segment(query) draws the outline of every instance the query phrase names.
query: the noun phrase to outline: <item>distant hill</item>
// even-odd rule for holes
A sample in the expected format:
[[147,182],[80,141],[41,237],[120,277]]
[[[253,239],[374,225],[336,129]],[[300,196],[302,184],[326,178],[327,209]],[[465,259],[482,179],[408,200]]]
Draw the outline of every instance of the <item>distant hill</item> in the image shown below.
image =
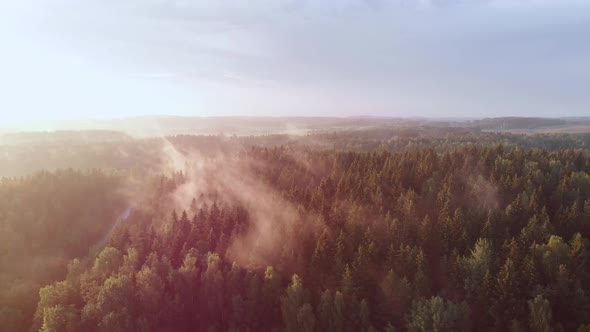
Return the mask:
[[58,132],[62,134],[46,137],[53,140],[68,139],[102,140],[102,137],[115,140],[125,139],[125,135],[135,138],[157,137],[182,134],[197,135],[218,135],[218,134],[243,136],[277,134],[304,135],[312,133],[348,130],[410,127],[447,128],[465,128],[470,130],[499,131],[522,133],[539,133],[543,132],[576,133],[590,132],[590,117],[565,118],[511,117],[488,118],[473,120],[450,118],[402,118],[361,116],[351,117],[258,117],[236,116],[212,117],[174,116],[143,116],[139,117],[96,120],[39,122],[7,129],[11,132],[25,131],[30,133],[22,134],[3,134],[0,127],[0,140],[21,141],[44,139],[42,132]]
[[127,140],[131,139],[127,134],[118,131],[98,130],[86,130],[68,131],[64,130],[62,131],[51,131],[29,132],[21,132],[0,134],[0,144],[12,144],[33,143],[37,142],[44,143],[54,143],[58,142],[79,143],[105,142]]
[[241,136],[246,135],[277,134],[304,134],[315,131],[373,127],[378,126],[408,124],[417,125],[429,121],[412,119],[365,117],[246,117],[242,116],[212,117],[170,116],[144,116],[140,117],[99,120],[39,122],[29,125],[22,125],[17,128],[10,128],[14,130],[25,131],[38,130],[61,131],[84,130],[106,130],[123,132],[136,138],[185,134],[215,135],[220,134]]
[[486,130],[502,130],[525,129],[534,129],[550,127],[563,126],[569,124],[566,120],[554,118],[524,117],[502,117],[498,118],[487,118],[470,122],[474,126]]

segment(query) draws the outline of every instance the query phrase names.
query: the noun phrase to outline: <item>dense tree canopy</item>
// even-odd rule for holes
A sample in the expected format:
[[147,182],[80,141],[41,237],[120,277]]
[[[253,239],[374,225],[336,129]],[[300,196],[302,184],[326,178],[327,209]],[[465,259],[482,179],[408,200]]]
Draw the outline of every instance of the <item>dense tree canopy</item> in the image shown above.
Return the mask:
[[[588,258],[590,227],[590,153],[582,149],[546,149],[486,142],[481,144],[461,144],[450,140],[450,148],[421,147],[392,152],[385,149],[326,149],[288,144],[280,146],[253,145],[224,152],[247,161],[230,184],[243,189],[239,181],[266,190],[238,195],[225,195],[219,185],[207,193],[190,184],[194,177],[182,171],[159,175],[142,188],[150,198],[135,206],[128,219],[118,225],[98,251],[87,251],[80,243],[98,242],[107,229],[91,230],[98,225],[71,213],[88,209],[88,193],[81,194],[72,183],[99,181],[90,192],[107,192],[112,177],[99,173],[58,172],[2,182],[0,194],[31,182],[31,190],[48,179],[62,179],[69,195],[58,220],[84,220],[74,238],[50,239],[67,248],[70,264],[62,278],[42,279],[39,294],[36,312],[20,311],[22,317],[34,317],[30,331],[280,331],[434,331],[497,330],[566,331],[585,330],[590,322],[590,265]],[[28,201],[59,200],[59,194],[42,199],[24,195],[16,206],[5,193],[2,214],[4,243],[15,240],[8,233],[32,237],[22,241],[33,249],[50,247],[36,232],[62,234],[53,226],[19,223],[8,218],[24,218],[32,211],[45,216],[47,211],[24,208]],[[112,222],[124,207],[108,201],[99,201],[105,219]],[[15,307],[4,304],[1,320],[17,317]],[[188,203],[170,199],[180,192],[192,194]],[[190,145],[191,137],[176,137],[175,144]],[[31,227],[36,230],[15,230],[11,227]],[[273,216],[263,223],[265,213]]]
[[[0,267],[0,284],[0,325],[7,326],[14,331],[24,330],[30,321],[38,298],[39,286],[64,278],[68,261],[72,258],[86,256],[91,245],[100,243],[125,204],[124,199],[115,191],[121,179],[117,176],[105,174],[99,171],[80,172],[71,170],[64,170],[53,173],[43,172],[20,179],[0,179]],[[49,326],[59,323],[51,318],[59,313],[65,314],[69,312],[66,307],[52,308],[47,318]]]

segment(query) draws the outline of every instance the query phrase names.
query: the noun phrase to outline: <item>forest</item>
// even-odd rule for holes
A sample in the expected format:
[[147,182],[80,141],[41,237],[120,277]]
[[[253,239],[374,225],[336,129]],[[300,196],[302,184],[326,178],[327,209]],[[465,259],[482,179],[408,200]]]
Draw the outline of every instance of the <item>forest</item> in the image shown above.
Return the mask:
[[178,135],[155,138],[105,140],[95,132],[91,141],[79,142],[60,139],[0,144],[0,297],[0,331],[476,331],[590,331],[590,136],[586,134],[547,134],[527,135],[483,132],[472,128],[409,127],[330,131],[305,135],[215,136]]

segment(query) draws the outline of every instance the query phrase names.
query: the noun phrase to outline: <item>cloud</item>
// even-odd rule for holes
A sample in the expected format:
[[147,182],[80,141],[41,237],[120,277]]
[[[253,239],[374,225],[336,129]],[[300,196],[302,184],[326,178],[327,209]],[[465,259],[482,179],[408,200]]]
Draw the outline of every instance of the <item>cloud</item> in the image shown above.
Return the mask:
[[[184,101],[156,113],[203,112],[210,114],[278,115],[291,114],[339,114],[402,115],[406,114],[459,116],[464,115],[551,115],[560,107],[572,115],[584,113],[590,97],[579,88],[590,84],[589,66],[590,46],[584,42],[590,30],[590,5],[582,1],[516,0],[437,0],[255,1],[212,1],[164,0],[97,1],[49,0],[33,6],[31,0],[24,0],[11,12],[18,12],[18,29],[3,29],[14,32],[13,41],[28,38],[31,44],[42,44],[67,57],[80,59],[101,70],[124,78],[137,77],[177,92],[161,99]],[[43,49],[33,53],[48,53]]]

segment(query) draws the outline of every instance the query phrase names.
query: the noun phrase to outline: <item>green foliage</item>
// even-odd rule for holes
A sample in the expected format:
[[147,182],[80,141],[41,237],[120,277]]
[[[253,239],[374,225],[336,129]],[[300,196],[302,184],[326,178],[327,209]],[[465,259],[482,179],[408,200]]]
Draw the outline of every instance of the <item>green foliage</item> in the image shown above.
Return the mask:
[[456,304],[437,296],[428,300],[422,299],[415,300],[407,319],[407,325],[408,331],[419,331],[423,332],[430,331],[470,331],[469,314],[469,310],[466,303]]
[[302,281],[298,275],[294,273],[290,286],[287,288],[286,295],[281,298],[281,305],[283,320],[287,331],[291,332],[300,331],[313,331],[316,323],[316,319],[309,301],[309,293],[303,286]]
[[105,247],[100,253],[96,259],[93,266],[93,273],[100,275],[104,277],[109,276],[118,271],[122,264],[124,259],[123,255],[119,251],[118,249],[111,247]]
[[[120,185],[120,178],[97,170],[85,172],[70,170],[57,171],[53,173],[44,171],[22,178],[0,178],[0,285],[0,326],[10,326],[9,331],[26,331],[31,324],[32,320],[36,316],[35,329],[41,328],[43,309],[35,314],[35,304],[39,299],[39,289],[43,286],[65,278],[69,259],[86,256],[90,247],[100,243],[126,204],[121,194],[116,191]],[[65,303],[64,308],[68,308],[69,303]]]
[[40,330],[42,332],[72,332],[79,331],[80,328],[79,323],[79,315],[76,308],[72,305],[72,306],[65,307],[61,305],[56,305],[56,306],[45,308],[43,312],[43,324]]
[[542,295],[537,295],[533,300],[528,300],[529,312],[529,327],[531,331],[548,332],[553,331],[552,322],[552,314],[550,305],[548,300],[544,299]]
[[[111,223],[125,206],[115,196],[117,180],[103,174],[68,172],[0,182],[0,223],[3,248],[21,248],[23,254],[39,257],[39,266],[51,266],[49,256],[36,256],[43,251],[60,256],[54,275],[23,283],[21,277],[41,268],[26,269],[9,250],[3,258],[14,270],[2,269],[0,300],[0,322],[14,331],[26,330],[32,318],[31,330],[140,331],[360,331],[577,330],[590,322],[588,231],[590,153],[577,149],[529,149],[533,144],[574,144],[542,138],[510,137],[505,145],[494,145],[505,136],[483,135],[475,143],[470,137],[406,138],[400,136],[377,142],[344,140],[333,144],[362,152],[327,149],[291,143],[275,148],[271,142],[243,149],[237,142],[256,142],[251,138],[221,140],[178,136],[170,141],[185,147],[218,144],[207,151],[231,146],[224,161],[241,160],[231,186],[253,189],[246,200],[228,187],[209,188],[206,184],[216,179],[198,178],[202,186],[192,186],[193,177],[180,172],[155,176],[139,175],[144,184],[132,214],[105,238]],[[56,250],[43,232],[65,241]],[[336,139],[342,133],[326,137]],[[77,257],[67,266],[67,259]]]
[[558,272],[561,265],[568,263],[569,259],[570,248],[567,244],[563,242],[562,238],[558,236],[552,235],[546,244],[536,246],[537,252],[541,259],[542,264],[544,269],[547,274],[551,276],[555,276]]
[[478,239],[473,250],[471,250],[470,256],[464,259],[463,262],[465,273],[465,289],[468,295],[474,295],[481,285],[485,274],[492,269],[493,255],[493,251],[492,244],[486,239]]

